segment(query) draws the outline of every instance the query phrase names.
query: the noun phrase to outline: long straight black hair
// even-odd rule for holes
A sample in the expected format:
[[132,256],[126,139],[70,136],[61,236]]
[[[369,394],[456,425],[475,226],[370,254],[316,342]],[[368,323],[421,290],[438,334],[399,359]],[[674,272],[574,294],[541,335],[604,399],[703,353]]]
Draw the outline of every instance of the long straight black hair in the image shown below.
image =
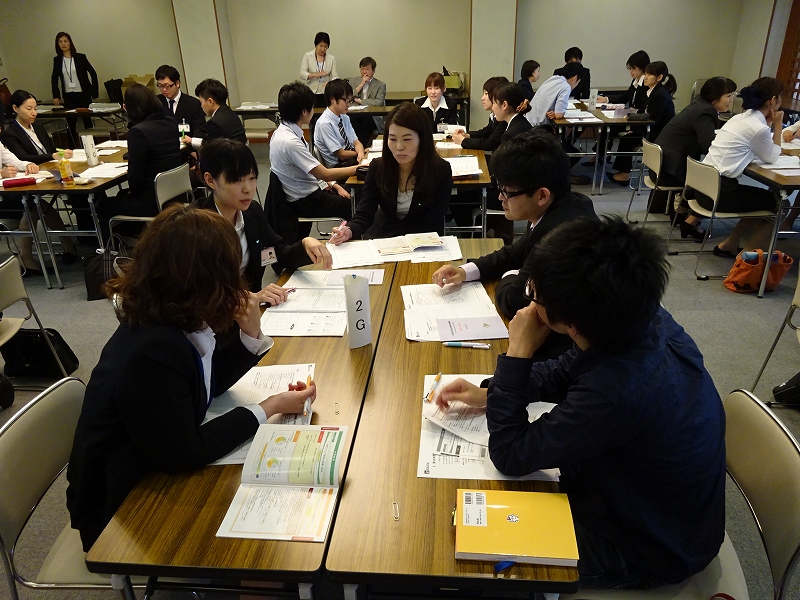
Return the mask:
[[415,179],[414,190],[423,199],[423,203],[427,205],[432,203],[431,196],[436,184],[435,174],[437,161],[444,161],[436,152],[434,144],[432,127],[429,118],[421,108],[412,102],[404,102],[395,107],[386,118],[384,130],[384,141],[382,157],[376,171],[376,180],[381,193],[384,197],[396,201],[400,180],[399,165],[388,145],[388,138],[390,125],[394,124],[414,131],[419,137],[419,145],[417,155],[410,175]]

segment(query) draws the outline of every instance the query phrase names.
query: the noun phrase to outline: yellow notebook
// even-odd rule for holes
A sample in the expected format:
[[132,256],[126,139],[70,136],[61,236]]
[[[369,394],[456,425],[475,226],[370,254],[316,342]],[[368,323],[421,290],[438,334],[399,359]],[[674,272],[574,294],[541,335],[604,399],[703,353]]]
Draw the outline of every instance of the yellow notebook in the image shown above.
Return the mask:
[[566,494],[510,491],[457,489],[455,558],[462,559],[498,561],[508,560],[523,563],[541,564],[561,566],[577,566],[578,552],[571,511]]

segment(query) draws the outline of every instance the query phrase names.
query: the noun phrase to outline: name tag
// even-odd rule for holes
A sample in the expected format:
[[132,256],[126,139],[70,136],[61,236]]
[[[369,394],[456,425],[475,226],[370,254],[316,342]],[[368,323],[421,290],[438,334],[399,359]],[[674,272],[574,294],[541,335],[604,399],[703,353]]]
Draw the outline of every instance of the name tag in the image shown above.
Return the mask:
[[261,266],[266,266],[271,265],[277,262],[277,258],[276,256],[274,247],[269,247],[261,250]]
[[75,82],[69,82],[68,80],[67,85],[67,89],[69,90],[73,90],[77,88],[77,83]]
[[438,123],[437,126],[437,131],[440,132],[446,132],[447,130],[447,124],[445,123]]

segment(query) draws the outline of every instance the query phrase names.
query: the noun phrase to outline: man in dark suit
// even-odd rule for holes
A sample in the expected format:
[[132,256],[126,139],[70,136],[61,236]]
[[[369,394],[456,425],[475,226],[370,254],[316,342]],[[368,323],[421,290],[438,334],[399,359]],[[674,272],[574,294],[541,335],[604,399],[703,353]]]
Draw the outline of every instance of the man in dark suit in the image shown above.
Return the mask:
[[[442,267],[433,274],[433,282],[441,286],[467,281],[500,279],[495,292],[495,302],[499,310],[509,319],[520,309],[531,303],[523,294],[535,256],[536,245],[545,235],[559,224],[579,218],[597,219],[592,202],[588,197],[571,191],[569,158],[561,147],[557,138],[545,131],[535,129],[521,134],[502,144],[492,157],[493,175],[506,218],[515,221],[526,221],[530,223],[524,235],[513,243],[485,256],[472,260],[459,267],[448,265]],[[562,334],[552,333],[536,355],[548,358],[560,355],[572,342]]]
[[[568,64],[572,62],[576,62],[581,65],[582,71],[579,77],[579,84],[572,90],[571,97],[577,99],[585,99],[589,98],[590,92],[590,70],[582,66],[583,52],[577,47],[570,47],[565,53],[565,63]],[[563,67],[554,71],[553,75],[562,75]]]
[[156,71],[155,76],[159,90],[163,93],[157,96],[162,104],[167,115],[173,117],[179,125],[179,129],[183,126],[188,126],[188,132],[184,129],[180,130],[190,136],[195,136],[199,128],[205,124],[206,119],[199,100],[181,91],[180,74],[176,68],[168,65],[162,65]]
[[247,139],[241,119],[227,106],[228,90],[220,81],[213,79],[207,79],[200,82],[196,87],[195,92],[199,99],[203,111],[210,119],[198,129],[197,135],[181,137],[183,143],[190,144],[194,149],[199,149],[204,141],[220,138],[228,138],[246,143]]

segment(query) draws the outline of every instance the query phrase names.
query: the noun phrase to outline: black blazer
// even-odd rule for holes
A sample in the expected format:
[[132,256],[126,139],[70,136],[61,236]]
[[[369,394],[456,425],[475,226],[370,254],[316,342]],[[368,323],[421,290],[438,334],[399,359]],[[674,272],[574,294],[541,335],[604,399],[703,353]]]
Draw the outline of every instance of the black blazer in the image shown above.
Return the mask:
[[493,115],[486,126],[479,130],[470,132],[470,137],[463,140],[461,144],[462,148],[469,149],[478,149],[491,152],[497,149],[506,130],[507,124],[503,121],[498,121]]
[[159,94],[158,97],[162,104],[167,115],[175,119],[176,123],[181,124],[184,120],[190,127],[189,137],[197,137],[196,131],[206,123],[206,118],[198,99],[181,91],[180,99],[175,109],[174,115],[169,108],[168,101],[163,94]]
[[633,79],[631,84],[627,90],[620,92],[610,92],[606,95],[608,98],[610,103],[621,104],[625,104],[632,108],[640,109],[646,102],[647,98],[647,87],[646,85],[633,86]]
[[[245,236],[249,252],[249,258],[248,263],[243,274],[252,292],[259,292],[262,288],[262,280],[266,267],[261,265],[261,250],[273,247],[279,264],[284,268],[295,269],[312,263],[311,259],[306,252],[301,240],[291,245],[287,243],[270,227],[263,209],[257,201],[253,201],[247,210],[243,212]],[[217,211],[213,196],[197,201],[197,207],[213,211]]]
[[535,93],[533,89],[530,81],[526,78],[518,80],[518,85],[522,90],[525,96],[530,103]]
[[479,268],[482,281],[497,279],[510,270],[519,270],[519,274],[503,277],[498,284],[495,293],[495,302],[497,307],[506,318],[511,319],[519,309],[529,305],[530,301],[523,296],[525,284],[530,275],[535,247],[544,235],[560,224],[582,217],[598,220],[591,200],[583,194],[571,193],[563,198],[556,198],[547,209],[539,222],[531,232],[529,226],[524,235],[512,244],[477,259],[468,259]]
[[204,141],[220,138],[226,138],[240,141],[246,143],[247,139],[242,122],[238,116],[226,105],[221,105],[210,119],[202,125],[198,126],[198,137],[202,137]]
[[[590,73],[589,69],[581,65],[582,71],[578,85],[570,92],[570,97],[577,99],[585,99],[589,98],[591,85],[590,84]],[[563,67],[555,70],[553,74],[556,75],[562,75]]]
[[662,176],[669,175],[676,181],[675,186],[685,182],[686,172],[686,158],[691,157],[696,160],[700,159],[701,155],[707,153],[714,138],[719,124],[717,111],[710,103],[703,99],[698,97],[667,123],[654,142],[662,147]]
[[651,125],[648,137],[648,141],[653,141],[657,139],[662,130],[666,125],[675,115],[675,110],[673,98],[665,86],[660,83],[654,87],[649,96],[645,96],[645,105],[639,109],[639,113],[648,113],[655,123]]
[[[240,407],[201,425],[207,410],[207,394],[199,355],[180,328],[166,325],[131,326],[122,323],[105,346],[90,379],[75,434],[67,475],[69,486],[66,492],[72,527],[80,531],[84,550],[88,550],[142,475],[152,469],[174,472],[196,469],[219,459],[256,433],[258,421],[250,410]],[[257,363],[260,357],[250,352],[237,340],[222,347],[218,345],[213,354],[212,397],[221,394]]]
[[131,195],[140,196],[143,200],[149,197],[155,198],[154,181],[156,174],[179,167],[182,162],[180,154],[180,142],[176,133],[177,125],[173,118],[169,117],[164,112],[159,112],[147,116],[145,120],[133,126],[127,134],[128,146],[128,182]]
[[32,126],[39,140],[45,149],[45,153],[41,153],[33,143],[30,137],[25,131],[18,121],[14,119],[4,131],[0,135],[0,140],[7,149],[16,155],[18,159],[39,164],[53,160],[53,154],[57,151],[49,135],[44,126],[35,121]]
[[507,126],[507,127],[501,138],[501,143],[513,138],[518,135],[532,129],[531,123],[527,120],[523,114],[517,114]]
[[[83,92],[90,93],[92,99],[98,98],[98,78],[95,70],[89,62],[85,54],[75,53],[73,56],[75,69],[79,83]],[[53,98],[63,98],[57,87],[60,80],[61,86],[65,93],[67,92],[66,84],[64,81],[62,70],[62,56],[55,56],[51,78],[51,83]],[[91,75],[91,81],[88,79]]]
[[[445,94],[443,96],[448,108],[443,110],[441,109],[436,112],[436,117],[434,120],[434,112],[428,107],[423,108],[429,118],[432,125],[433,132],[436,133],[438,123],[444,123],[454,125],[458,124],[458,112],[455,101]],[[415,100],[414,102],[421,107],[427,99],[427,97],[423,97]]]
[[385,238],[414,233],[435,232],[444,235],[444,217],[449,205],[452,186],[453,188],[451,164],[437,156],[435,167],[435,181],[432,194],[428,197],[424,197],[415,190],[409,211],[404,219],[398,219],[396,212],[397,208],[396,199],[385,198],[381,193],[375,177],[382,158],[375,159],[370,164],[354,216],[348,223],[351,230],[353,239],[366,238]]

